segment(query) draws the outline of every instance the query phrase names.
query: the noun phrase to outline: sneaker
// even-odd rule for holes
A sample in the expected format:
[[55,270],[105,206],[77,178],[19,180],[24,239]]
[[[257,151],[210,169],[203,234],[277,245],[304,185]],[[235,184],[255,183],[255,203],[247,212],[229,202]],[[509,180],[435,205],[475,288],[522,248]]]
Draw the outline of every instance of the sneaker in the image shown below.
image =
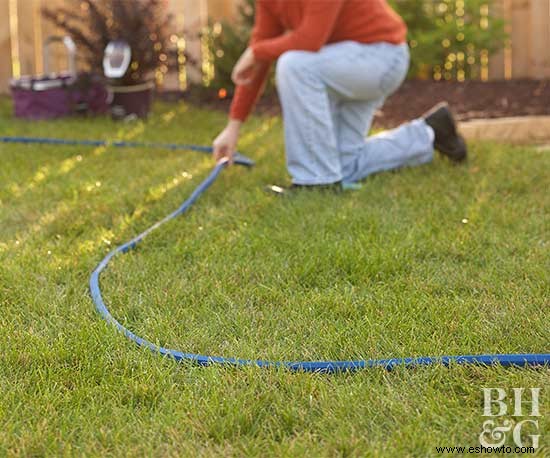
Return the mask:
[[467,157],[467,146],[463,137],[457,132],[456,123],[447,102],[442,102],[431,109],[430,111],[423,115],[425,122],[433,129],[435,136],[434,147],[441,153],[450,159],[455,162],[463,162]]
[[265,187],[266,192],[272,193],[281,196],[286,196],[295,194],[302,191],[321,191],[325,192],[327,191],[337,193],[341,192],[343,189],[342,182],[337,182],[335,183],[319,185],[303,185],[293,184],[289,187],[286,188],[281,186],[275,185],[269,185]]

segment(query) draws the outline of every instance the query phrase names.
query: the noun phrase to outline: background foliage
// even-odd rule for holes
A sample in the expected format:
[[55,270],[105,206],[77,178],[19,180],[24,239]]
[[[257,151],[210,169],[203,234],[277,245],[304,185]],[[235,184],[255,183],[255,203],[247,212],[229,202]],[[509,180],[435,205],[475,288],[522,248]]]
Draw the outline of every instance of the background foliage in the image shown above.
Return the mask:
[[393,6],[405,20],[409,28],[408,39],[412,55],[410,76],[424,78],[449,79],[456,78],[460,80],[479,77],[480,65],[491,54],[503,47],[505,38],[504,21],[494,17],[488,18],[493,0],[453,0],[437,1],[415,0],[390,0]]
[[[231,78],[231,74],[233,67],[242,53],[246,49],[254,23],[255,0],[244,0],[238,7],[238,12],[236,21],[223,21],[217,24],[211,23],[209,29],[209,43],[215,71],[211,86],[217,89],[224,88],[228,90],[234,87]],[[266,90],[271,90],[273,86],[269,85]]]
[[[479,77],[481,65],[490,54],[502,48],[506,36],[504,32],[504,21],[489,16],[492,0],[444,0],[440,1],[422,0],[390,0],[391,4],[405,20],[409,28],[408,38],[412,56],[410,77],[460,80]],[[254,0],[245,0],[239,8],[238,19],[232,23],[211,24],[209,41],[212,55],[214,60],[215,74],[212,84],[215,88],[229,88],[233,87],[230,76],[232,67],[247,45],[254,22]]]

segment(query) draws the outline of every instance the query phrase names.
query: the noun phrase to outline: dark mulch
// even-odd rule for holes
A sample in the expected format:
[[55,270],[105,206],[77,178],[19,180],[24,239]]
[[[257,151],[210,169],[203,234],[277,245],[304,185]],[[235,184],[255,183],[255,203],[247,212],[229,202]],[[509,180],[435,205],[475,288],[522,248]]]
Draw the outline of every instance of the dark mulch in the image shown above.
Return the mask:
[[[398,92],[388,99],[385,105],[376,115],[375,127],[393,127],[419,116],[436,103],[445,100],[450,103],[459,120],[466,120],[482,118],[495,118],[513,116],[540,115],[550,115],[550,80],[521,80],[488,82],[470,81],[462,83],[409,80],[405,82]],[[230,103],[229,99],[220,100],[215,92],[202,89],[194,89],[184,94],[183,98],[194,104],[227,111]],[[272,92],[261,98],[256,111],[265,114],[280,114],[280,108],[276,93]],[[161,98],[174,98],[175,94],[163,94]]]
[[388,99],[381,111],[377,116],[376,124],[387,127],[395,126],[407,120],[417,117],[439,101],[445,100],[449,102],[459,120],[467,120],[481,118],[494,118],[514,116],[539,115],[550,115],[550,80],[535,81],[531,80],[516,80],[491,82],[469,81],[463,83],[451,82],[406,81],[398,92]]

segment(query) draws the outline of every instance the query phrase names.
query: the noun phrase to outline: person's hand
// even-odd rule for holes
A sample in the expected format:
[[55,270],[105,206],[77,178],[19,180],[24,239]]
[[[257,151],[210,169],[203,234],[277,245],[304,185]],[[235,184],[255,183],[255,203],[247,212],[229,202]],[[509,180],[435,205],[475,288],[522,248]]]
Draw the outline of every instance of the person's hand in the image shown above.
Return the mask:
[[217,162],[224,158],[228,159],[231,165],[233,162],[233,157],[236,150],[240,132],[241,121],[232,119],[226,127],[216,138],[213,143],[213,154],[214,158]]
[[235,66],[232,72],[232,81],[237,85],[247,85],[251,83],[254,79],[259,68],[259,64],[256,59],[251,48],[249,46],[241,56]]

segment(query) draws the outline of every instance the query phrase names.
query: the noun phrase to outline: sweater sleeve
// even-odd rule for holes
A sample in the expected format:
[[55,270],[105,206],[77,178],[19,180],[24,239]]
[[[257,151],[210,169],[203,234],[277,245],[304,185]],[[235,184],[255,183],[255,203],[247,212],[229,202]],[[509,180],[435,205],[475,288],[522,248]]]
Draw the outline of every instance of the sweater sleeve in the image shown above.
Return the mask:
[[302,21],[298,28],[287,34],[269,38],[265,38],[256,42],[252,45],[252,49],[257,59],[265,61],[271,61],[275,60],[285,52],[291,50],[300,50],[316,52],[320,50],[322,46],[326,44],[332,33],[340,12],[344,4],[345,0],[311,0],[307,4]]
[[[237,86],[230,110],[230,118],[245,121],[263,90],[270,70],[271,64],[270,60],[264,61],[259,58],[260,62],[258,71],[255,78],[250,84]],[[250,43],[251,47],[264,40],[272,38],[282,34],[284,29],[280,21],[275,17],[266,4],[265,0],[257,0],[256,5],[255,22],[252,33]]]

